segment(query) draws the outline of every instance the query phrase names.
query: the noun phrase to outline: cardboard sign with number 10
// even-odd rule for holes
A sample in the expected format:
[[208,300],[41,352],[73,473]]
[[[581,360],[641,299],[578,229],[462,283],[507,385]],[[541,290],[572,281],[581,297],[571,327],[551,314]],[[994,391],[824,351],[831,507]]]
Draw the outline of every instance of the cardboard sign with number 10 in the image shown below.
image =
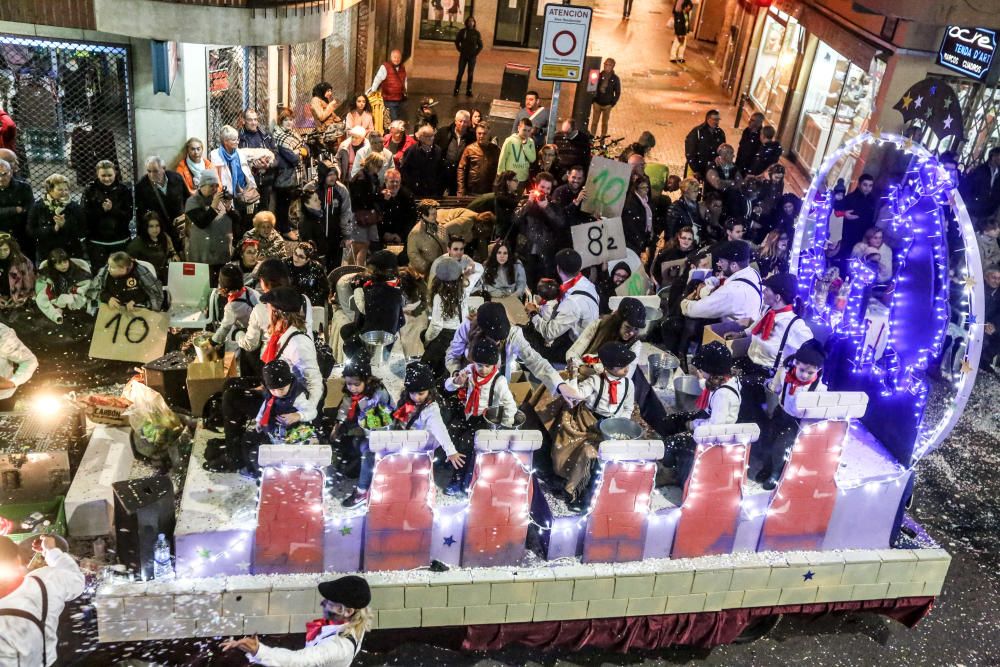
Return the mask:
[[586,190],[586,196],[581,206],[583,211],[597,216],[611,218],[621,216],[627,194],[632,170],[627,163],[596,156],[592,161],[585,186]]

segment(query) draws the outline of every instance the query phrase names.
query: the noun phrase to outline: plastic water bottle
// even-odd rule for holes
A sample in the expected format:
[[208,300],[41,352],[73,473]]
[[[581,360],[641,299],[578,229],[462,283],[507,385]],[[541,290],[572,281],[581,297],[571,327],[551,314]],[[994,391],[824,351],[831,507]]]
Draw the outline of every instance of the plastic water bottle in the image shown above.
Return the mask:
[[158,535],[154,550],[154,579],[159,580],[173,578],[174,574],[173,568],[171,562],[171,557],[170,544],[163,533]]

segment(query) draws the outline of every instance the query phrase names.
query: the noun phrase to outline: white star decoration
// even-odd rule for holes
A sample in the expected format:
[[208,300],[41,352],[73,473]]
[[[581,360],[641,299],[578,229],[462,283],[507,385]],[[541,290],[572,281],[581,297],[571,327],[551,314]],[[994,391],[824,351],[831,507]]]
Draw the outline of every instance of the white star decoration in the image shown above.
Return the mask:
[[950,114],[944,119],[943,123],[943,127],[946,129],[950,129],[950,126],[953,121],[953,119],[951,115]]
[[921,107],[923,101],[923,97],[922,96],[918,96],[915,100],[914,104],[915,104],[916,109],[917,108]]

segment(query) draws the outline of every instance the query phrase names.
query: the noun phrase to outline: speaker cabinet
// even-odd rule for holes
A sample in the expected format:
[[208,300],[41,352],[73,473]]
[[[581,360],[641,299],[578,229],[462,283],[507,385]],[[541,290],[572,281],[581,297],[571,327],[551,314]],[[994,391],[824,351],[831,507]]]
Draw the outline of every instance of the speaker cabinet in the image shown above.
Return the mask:
[[169,477],[161,475],[147,478],[117,482],[113,484],[114,498],[114,515],[118,558],[119,562],[140,573],[143,579],[152,579],[154,549],[158,534],[164,533],[168,539],[172,538],[175,523],[174,502],[174,491]]

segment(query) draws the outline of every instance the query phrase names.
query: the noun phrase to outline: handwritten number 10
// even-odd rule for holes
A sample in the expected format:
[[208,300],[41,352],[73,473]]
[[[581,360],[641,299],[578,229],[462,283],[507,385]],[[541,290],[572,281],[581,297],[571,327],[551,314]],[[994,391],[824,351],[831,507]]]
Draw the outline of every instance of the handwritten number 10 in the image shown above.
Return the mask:
[[[147,322],[142,317],[135,317],[128,322],[123,333],[124,337],[129,343],[138,344],[144,341],[148,335],[150,330]],[[116,344],[121,329],[122,313],[118,313],[105,324],[105,330],[114,327],[111,339],[111,344]],[[133,332],[133,325],[141,325],[141,330],[137,332]]]
[[594,184],[596,188],[594,195],[595,202],[602,207],[614,205],[624,194],[626,190],[626,184],[624,179],[611,176],[610,172],[604,171],[594,176]]

